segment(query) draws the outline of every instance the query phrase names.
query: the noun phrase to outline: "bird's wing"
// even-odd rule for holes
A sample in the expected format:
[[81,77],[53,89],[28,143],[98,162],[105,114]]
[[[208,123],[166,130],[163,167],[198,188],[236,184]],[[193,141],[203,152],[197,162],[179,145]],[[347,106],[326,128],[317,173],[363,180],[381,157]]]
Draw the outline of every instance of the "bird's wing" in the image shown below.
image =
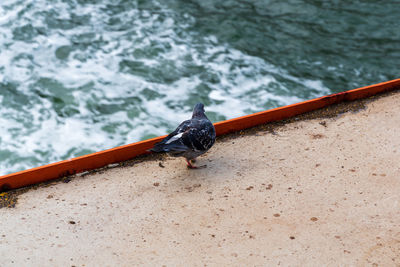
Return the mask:
[[194,150],[200,151],[204,151],[209,149],[213,144],[215,140],[215,132],[214,128],[212,124],[209,120],[199,120],[201,121],[196,121],[184,132],[180,138],[182,143],[186,146]]
[[168,144],[178,139],[182,136],[185,131],[189,129],[191,124],[191,120],[185,120],[187,121],[183,121],[176,129],[160,142],[160,144]]
[[181,152],[189,150],[201,151],[205,151],[209,149],[213,144],[215,140],[215,132],[214,128],[212,124],[208,119],[204,120],[192,119],[182,122],[177,128],[177,129],[160,142],[154,145],[151,151],[156,152],[170,152],[172,151]]
[[166,152],[173,151],[182,152],[188,150],[188,146],[187,148],[181,141],[181,138],[185,132],[189,129],[191,124],[191,120],[186,120],[181,123],[176,129],[160,142],[156,143],[152,149],[150,149],[150,151],[157,152]]

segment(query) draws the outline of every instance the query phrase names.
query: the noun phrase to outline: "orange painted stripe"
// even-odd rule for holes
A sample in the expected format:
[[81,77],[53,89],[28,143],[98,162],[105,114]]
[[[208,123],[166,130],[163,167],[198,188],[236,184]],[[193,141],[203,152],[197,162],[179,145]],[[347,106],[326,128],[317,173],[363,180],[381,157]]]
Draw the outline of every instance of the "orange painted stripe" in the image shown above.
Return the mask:
[[[5,190],[18,188],[85,171],[96,169],[110,164],[128,160],[140,155],[146,154],[148,149],[165,137],[165,135],[155,138],[114,148],[79,157],[50,164],[3,176],[0,177],[0,192]],[[286,106],[260,112],[220,122],[214,124],[218,135],[226,134],[269,122],[285,119],[314,110],[345,101],[349,101],[364,98],[384,92],[400,89],[400,79],[394,80],[339,93],[326,96]]]
[[390,81],[368,86],[339,93],[329,95],[298,103],[260,112],[224,121],[220,122],[214,124],[218,135],[224,134],[248,128],[268,122],[276,121],[289,118],[301,114],[345,101],[350,101],[369,97],[380,93],[387,92],[397,89],[400,89],[400,79]]

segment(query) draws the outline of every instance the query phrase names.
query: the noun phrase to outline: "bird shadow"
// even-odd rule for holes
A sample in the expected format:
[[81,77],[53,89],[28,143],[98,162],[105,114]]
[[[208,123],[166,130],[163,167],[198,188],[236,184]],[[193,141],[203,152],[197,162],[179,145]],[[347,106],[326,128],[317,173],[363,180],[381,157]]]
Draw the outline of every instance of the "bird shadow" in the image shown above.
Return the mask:
[[185,166],[185,161],[181,159],[167,160],[161,165],[170,167],[174,169],[170,175],[170,181],[169,183],[173,191],[177,192],[183,189],[187,189],[193,187],[199,187],[202,183],[211,184],[215,184],[222,183],[224,180],[229,179],[234,177],[236,172],[235,167],[231,160],[228,156],[220,157],[215,157],[211,155],[206,157],[202,157],[198,158],[196,162],[196,166],[206,165],[204,168],[190,169]]

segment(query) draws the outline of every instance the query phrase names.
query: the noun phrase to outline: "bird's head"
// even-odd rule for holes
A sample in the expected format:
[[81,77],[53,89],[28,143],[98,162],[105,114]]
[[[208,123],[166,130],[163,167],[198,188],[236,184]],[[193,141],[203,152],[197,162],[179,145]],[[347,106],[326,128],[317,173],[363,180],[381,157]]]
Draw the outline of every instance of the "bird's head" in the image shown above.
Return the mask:
[[204,111],[205,113],[204,106],[202,103],[198,103],[194,106],[192,118],[202,116],[204,116]]

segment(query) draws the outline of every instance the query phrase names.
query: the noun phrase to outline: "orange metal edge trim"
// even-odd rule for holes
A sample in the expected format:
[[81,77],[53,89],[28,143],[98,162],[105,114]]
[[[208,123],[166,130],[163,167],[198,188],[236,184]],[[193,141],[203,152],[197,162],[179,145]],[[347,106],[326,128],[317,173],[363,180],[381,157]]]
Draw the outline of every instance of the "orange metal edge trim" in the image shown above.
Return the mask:
[[[165,136],[158,137],[102,151],[87,155],[46,165],[14,173],[6,175],[0,177],[0,192],[46,181],[102,167],[110,164],[128,160],[140,155],[147,154],[147,150],[152,147],[155,143],[163,139]],[[381,83],[326,96],[286,106],[260,112],[228,120],[220,122],[214,124],[218,135],[226,134],[269,122],[285,119],[304,113],[344,101],[349,101],[364,98],[384,92],[400,89],[400,79],[390,81]]]

